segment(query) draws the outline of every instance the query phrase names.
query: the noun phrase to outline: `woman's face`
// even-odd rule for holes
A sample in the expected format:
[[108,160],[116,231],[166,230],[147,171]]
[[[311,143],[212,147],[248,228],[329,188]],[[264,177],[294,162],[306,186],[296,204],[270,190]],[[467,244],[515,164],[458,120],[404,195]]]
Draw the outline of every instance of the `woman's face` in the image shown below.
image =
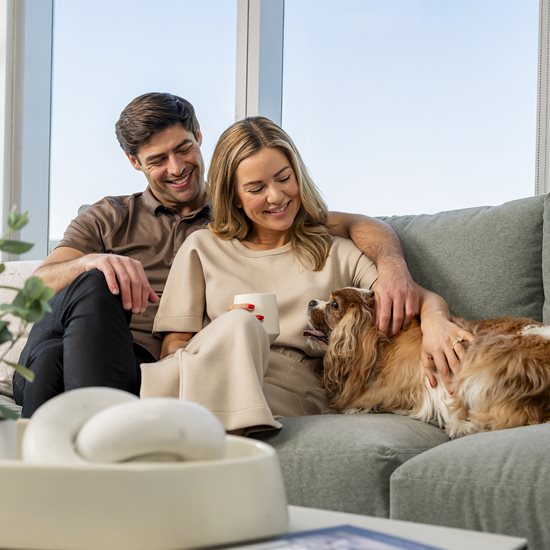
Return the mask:
[[285,155],[277,149],[265,147],[255,154],[242,161],[237,168],[235,185],[236,205],[243,210],[252,223],[253,229],[247,240],[261,242],[261,241],[286,239],[301,205],[298,182],[289,161]]

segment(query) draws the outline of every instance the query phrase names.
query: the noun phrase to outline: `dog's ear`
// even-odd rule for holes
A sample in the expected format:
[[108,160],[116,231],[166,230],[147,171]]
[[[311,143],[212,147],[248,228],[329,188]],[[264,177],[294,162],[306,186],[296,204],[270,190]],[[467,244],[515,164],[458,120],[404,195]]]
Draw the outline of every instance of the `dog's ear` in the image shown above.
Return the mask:
[[378,355],[378,331],[375,325],[374,311],[357,303],[351,303],[344,316],[333,329],[324,359],[324,370],[322,382],[334,406],[338,409],[343,409],[358,395],[362,392],[376,363]]

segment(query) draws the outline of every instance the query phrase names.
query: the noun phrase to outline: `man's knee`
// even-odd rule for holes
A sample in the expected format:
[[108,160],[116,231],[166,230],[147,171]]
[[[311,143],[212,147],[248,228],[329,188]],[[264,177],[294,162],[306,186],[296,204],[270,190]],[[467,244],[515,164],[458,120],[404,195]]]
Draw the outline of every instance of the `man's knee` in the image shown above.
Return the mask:
[[104,275],[99,269],[94,269],[82,273],[72,282],[70,286],[86,291],[87,290],[91,290],[95,292],[107,292],[111,294]]
[[127,312],[122,308],[121,297],[112,293],[107,284],[104,273],[96,269],[80,274],[67,289],[67,293],[66,298],[75,303],[82,305],[86,304],[90,307],[95,308],[98,314],[105,311],[124,311],[125,315],[128,319],[131,317],[131,312]]

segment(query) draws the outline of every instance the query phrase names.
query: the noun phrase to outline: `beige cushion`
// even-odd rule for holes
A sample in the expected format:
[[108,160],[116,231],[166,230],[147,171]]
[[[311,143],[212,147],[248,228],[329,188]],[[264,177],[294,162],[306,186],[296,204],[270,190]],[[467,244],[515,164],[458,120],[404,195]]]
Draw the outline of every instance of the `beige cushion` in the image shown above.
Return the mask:
[[[31,275],[41,262],[38,260],[29,260],[27,261],[21,261],[5,262],[5,271],[0,274],[0,303],[12,303],[17,291],[4,288],[6,286],[10,287],[21,288],[27,278]],[[12,383],[13,369],[2,362],[0,364],[0,394],[10,397],[13,397]],[[26,340],[26,338],[21,338],[11,350],[7,353],[5,357],[8,361],[17,362]],[[12,333],[20,328],[20,319],[7,315],[4,320],[10,320],[10,329]],[[9,345],[9,342],[0,346],[0,354],[3,354]],[[27,329],[27,334],[30,329],[30,325]]]

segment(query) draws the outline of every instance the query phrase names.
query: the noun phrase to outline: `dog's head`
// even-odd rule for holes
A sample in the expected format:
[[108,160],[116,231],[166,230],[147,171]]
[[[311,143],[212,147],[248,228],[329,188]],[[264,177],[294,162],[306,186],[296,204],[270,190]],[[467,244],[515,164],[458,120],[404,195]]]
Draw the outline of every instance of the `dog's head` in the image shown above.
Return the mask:
[[353,325],[357,325],[357,321],[361,321],[361,324],[374,324],[375,315],[374,310],[375,304],[374,293],[370,290],[347,287],[333,292],[327,301],[311,300],[308,305],[308,315],[309,327],[304,333],[310,340],[314,347],[326,351],[331,334],[341,322],[346,323],[348,330]]
[[369,290],[347,287],[333,292],[326,302],[315,300],[310,301],[308,307],[309,329],[303,332],[317,348],[324,353],[322,382],[333,407],[339,410],[345,409],[361,392],[369,378],[373,375],[377,358],[380,338],[375,321],[375,302],[374,293]]

